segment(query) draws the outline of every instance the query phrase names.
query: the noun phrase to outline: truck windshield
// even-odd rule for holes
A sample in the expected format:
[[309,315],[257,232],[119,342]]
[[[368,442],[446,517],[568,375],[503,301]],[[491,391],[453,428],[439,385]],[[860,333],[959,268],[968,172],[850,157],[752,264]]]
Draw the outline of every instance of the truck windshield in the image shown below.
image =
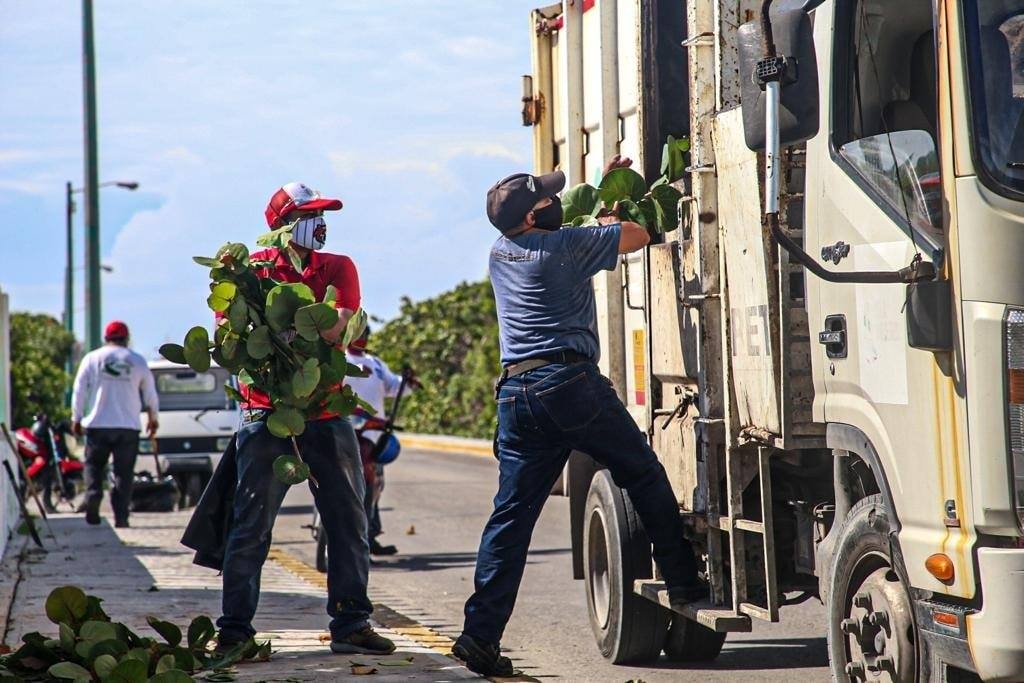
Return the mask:
[[233,407],[224,390],[224,385],[230,378],[229,373],[221,368],[211,368],[208,372],[199,373],[187,368],[180,369],[159,369],[153,371],[161,411],[187,411],[220,410]]
[[993,190],[1017,199],[1024,198],[1024,87],[1024,0],[968,0],[964,5],[964,14],[974,134],[973,138],[974,152],[979,172],[984,182]]

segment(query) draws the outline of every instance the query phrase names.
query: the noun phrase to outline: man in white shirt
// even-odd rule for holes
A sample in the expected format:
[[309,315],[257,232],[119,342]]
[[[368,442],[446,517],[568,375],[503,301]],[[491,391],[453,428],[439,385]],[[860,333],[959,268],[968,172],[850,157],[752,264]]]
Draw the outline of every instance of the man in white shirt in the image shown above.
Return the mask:
[[107,462],[113,455],[114,486],[110,496],[117,528],[127,527],[131,500],[132,485],[141,429],[140,414],[144,407],[148,413],[147,435],[153,439],[158,429],[158,398],[152,373],[143,357],[128,348],[129,332],[125,322],[111,321],[105,329],[105,345],[86,354],[82,360],[75,378],[72,399],[72,430],[78,436],[85,434],[86,521],[90,524],[100,524],[99,507],[103,497],[102,487]]
[[[357,431],[364,472],[366,491],[364,502],[368,523],[368,537],[371,555],[394,555],[398,549],[392,545],[382,546],[376,539],[382,532],[379,508],[379,501],[384,485],[384,467],[373,459],[374,449],[383,432],[376,428],[388,418],[384,399],[396,397],[403,378],[393,373],[384,361],[365,350],[370,331],[368,326],[363,334],[349,346],[346,352],[348,362],[360,367],[368,373],[368,377],[347,377],[346,382],[360,398],[374,408],[375,413],[365,428]],[[406,377],[406,391],[420,385],[411,372]]]

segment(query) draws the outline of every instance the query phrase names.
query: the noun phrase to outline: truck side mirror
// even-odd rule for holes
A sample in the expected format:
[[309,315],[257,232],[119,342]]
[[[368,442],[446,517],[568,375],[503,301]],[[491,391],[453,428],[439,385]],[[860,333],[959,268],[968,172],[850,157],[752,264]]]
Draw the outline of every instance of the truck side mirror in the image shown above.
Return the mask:
[[[812,27],[809,16],[801,9],[772,13],[771,21],[777,53],[785,59],[785,71],[781,81],[780,107],[779,112],[780,146],[788,146],[803,142],[817,134],[819,127],[819,99],[817,69]],[[756,76],[758,63],[765,58],[760,21],[753,21],[741,26],[738,31],[741,78],[741,98],[746,146],[753,151],[764,151],[766,146],[765,94]]]

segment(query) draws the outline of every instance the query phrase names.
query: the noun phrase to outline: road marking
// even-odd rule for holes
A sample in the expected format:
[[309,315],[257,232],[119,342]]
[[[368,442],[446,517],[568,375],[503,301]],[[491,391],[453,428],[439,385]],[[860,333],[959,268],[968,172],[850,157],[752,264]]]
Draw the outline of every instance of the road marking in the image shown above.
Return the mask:
[[[374,607],[373,620],[390,630],[404,636],[461,664],[463,663],[452,656],[451,649],[454,642],[451,638],[432,629],[403,614],[371,599]],[[272,547],[268,554],[268,558],[305,581],[326,591],[326,575],[296,556],[278,547]],[[497,679],[504,682],[515,681],[541,683],[538,679],[524,674],[515,677]]]
[[422,438],[410,435],[400,435],[400,443],[405,447],[434,451],[458,453],[481,457],[494,458],[493,446],[489,444],[468,443],[460,441],[448,441],[437,439]]

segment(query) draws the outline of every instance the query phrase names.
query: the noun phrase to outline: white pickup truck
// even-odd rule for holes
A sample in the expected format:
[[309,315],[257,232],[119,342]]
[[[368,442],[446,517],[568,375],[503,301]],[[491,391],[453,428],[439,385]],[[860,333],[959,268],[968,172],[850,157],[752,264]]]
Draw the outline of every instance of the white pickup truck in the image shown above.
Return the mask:
[[[181,492],[181,507],[192,506],[197,502],[222,454],[227,447],[239,421],[238,404],[226,395],[224,385],[234,380],[226,369],[214,365],[206,372],[196,372],[188,367],[163,360],[149,361],[149,367],[153,373],[160,404],[159,417],[160,426],[155,444],[163,473],[173,475]],[[151,455],[154,451],[154,442],[144,437],[140,442],[140,453],[136,468],[137,472],[147,471],[153,474],[154,464]]]

